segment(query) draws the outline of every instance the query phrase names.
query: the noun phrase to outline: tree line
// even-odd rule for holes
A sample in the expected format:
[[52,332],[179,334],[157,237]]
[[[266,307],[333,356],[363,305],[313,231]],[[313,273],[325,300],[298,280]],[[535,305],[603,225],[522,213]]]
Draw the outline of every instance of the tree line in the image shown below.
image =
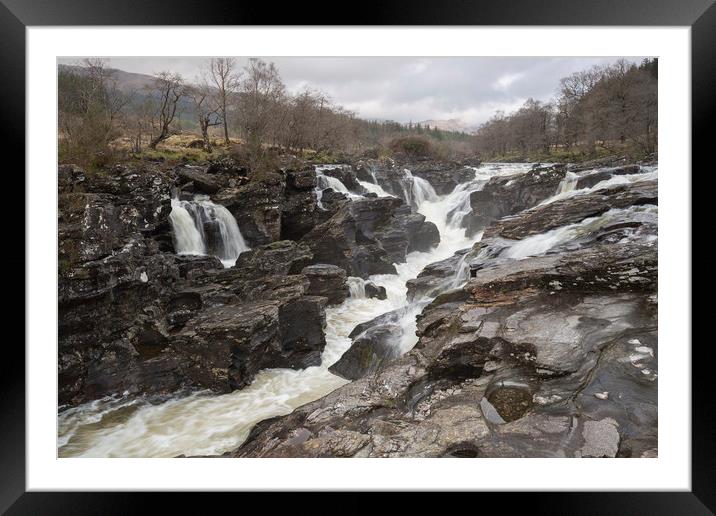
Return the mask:
[[117,142],[122,140],[133,154],[156,148],[172,136],[189,130],[200,137],[196,143],[210,154],[217,144],[225,147],[237,139],[242,140],[253,165],[261,162],[269,149],[278,147],[299,154],[307,150],[324,154],[349,153],[376,157],[401,151],[443,158],[455,158],[477,154],[484,159],[514,155],[553,155],[564,152],[592,154],[599,149],[618,153],[629,147],[645,155],[657,150],[657,97],[658,61],[650,58],[637,65],[622,59],[609,66],[597,66],[562,79],[555,99],[546,103],[530,99],[514,113],[499,112],[479,128],[476,134],[444,130],[419,124],[364,120],[335,103],[322,91],[308,88],[296,94],[289,94],[275,64],[252,58],[242,68],[234,57],[207,59],[199,77],[190,83],[179,74],[169,71],[158,72],[145,86],[120,89],[114,71],[102,59],[87,59],[79,67],[60,67],[58,74],[59,145],[61,159],[87,163],[117,150]]
[[612,153],[627,151],[644,155],[657,151],[658,108],[658,59],[646,59],[639,64],[620,59],[613,64],[605,66],[596,66],[561,79],[558,94],[552,101],[545,103],[529,98],[515,113],[498,112],[477,130],[475,145],[477,152],[486,157],[506,156],[515,153],[523,156],[538,153],[545,155],[555,154],[561,151],[593,154],[599,149]]

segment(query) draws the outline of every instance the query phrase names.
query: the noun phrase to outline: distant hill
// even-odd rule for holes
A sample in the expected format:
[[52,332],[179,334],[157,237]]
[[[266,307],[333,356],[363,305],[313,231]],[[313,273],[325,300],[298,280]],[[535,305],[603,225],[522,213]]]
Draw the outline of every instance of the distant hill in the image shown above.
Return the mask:
[[[150,75],[128,72],[118,69],[108,68],[113,74],[113,79],[116,80],[117,88],[123,92],[136,92],[152,86],[154,82],[154,77]],[[81,66],[58,64],[58,70],[67,70],[78,74],[82,74],[86,72],[85,68]]]
[[[143,96],[148,94],[152,87],[155,79],[152,75],[129,72],[122,70],[113,68],[109,68],[113,73],[113,78],[116,82],[117,87],[121,92],[133,94],[133,102],[140,102]],[[470,133],[475,133],[477,128],[469,125],[458,119],[436,120],[429,120],[420,121],[419,124],[424,127],[437,128],[444,131],[448,131]],[[195,119],[191,113],[192,107],[188,99],[184,98],[180,103],[178,116],[180,120],[193,124]],[[86,69],[82,66],[72,65],[58,64],[58,70],[67,70],[79,74],[86,73]]]
[[436,127],[441,130],[448,131],[472,133],[476,131],[476,127],[469,125],[458,119],[449,119],[445,120],[425,120],[418,123],[423,126],[428,126],[432,128]]
[[[112,68],[107,69],[112,72],[112,77],[116,84],[118,90],[123,93],[131,94],[130,104],[138,104],[147,96],[157,95],[151,91],[154,85],[155,77],[150,75],[137,73],[127,72],[123,70]],[[191,101],[184,96],[179,102],[177,116],[177,120],[187,127],[192,128],[196,123],[193,113]],[[80,75],[86,73],[86,68],[82,66],[59,64],[58,71],[63,70],[72,72]]]

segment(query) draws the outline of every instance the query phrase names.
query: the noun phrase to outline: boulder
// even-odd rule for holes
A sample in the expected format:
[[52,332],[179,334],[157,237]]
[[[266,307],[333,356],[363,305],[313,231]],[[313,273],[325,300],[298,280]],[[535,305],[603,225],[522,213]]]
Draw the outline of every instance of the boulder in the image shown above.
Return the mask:
[[643,171],[639,165],[627,165],[627,166],[598,169],[578,174],[578,178],[575,187],[577,189],[591,188],[600,182],[607,180],[614,176],[636,174],[637,174]]
[[455,163],[425,161],[414,163],[406,164],[406,168],[408,168],[414,176],[427,180],[435,190],[438,195],[447,195],[451,193],[457,185],[472,180],[476,171],[471,167],[465,166],[461,166]]
[[366,193],[365,188],[359,183],[355,171],[349,166],[341,166],[337,167],[324,169],[322,172],[324,175],[336,178],[340,180],[350,192],[357,194],[362,194]]
[[192,182],[196,190],[210,195],[216,193],[221,189],[221,185],[213,178],[199,169],[191,166],[183,166],[176,171],[181,184]]
[[387,294],[386,290],[384,286],[378,286],[371,282],[366,282],[364,285],[364,290],[367,298],[375,298],[381,300],[387,299]]
[[223,157],[218,159],[210,161],[206,169],[206,174],[216,174],[231,177],[246,177],[249,173],[248,165],[240,163],[231,157]]
[[356,380],[362,377],[376,372],[384,361],[398,357],[400,353],[395,344],[402,334],[402,328],[396,324],[381,324],[368,329],[355,338],[351,346],[336,363],[329,367],[329,371],[336,375],[349,380]]
[[314,263],[325,263],[339,266],[352,276],[366,277],[372,274],[385,274],[395,273],[394,263],[404,262],[406,254],[412,250],[427,250],[439,242],[439,233],[433,224],[425,221],[424,216],[414,213],[398,199],[390,197],[366,198],[341,204],[335,214],[325,222],[317,226],[303,237],[302,241],[309,246],[314,255]]
[[279,176],[275,175],[267,178],[254,180],[238,188],[225,188],[219,193],[212,197],[213,201],[223,205],[230,211],[235,218],[245,241],[251,247],[276,241],[281,239],[282,214],[282,204],[284,200],[285,181]]
[[347,276],[346,271],[337,266],[328,264],[314,264],[304,268],[301,273],[307,277],[310,283],[308,290],[309,295],[326,297],[328,305],[337,305],[342,303],[348,297],[349,291],[346,281]]
[[509,176],[499,176],[491,178],[482,189],[471,193],[470,198],[471,212],[464,217],[462,222],[468,236],[472,236],[481,231],[494,221],[533,206],[555,194],[559,185],[565,174],[565,168],[561,166],[551,166],[535,168],[526,173]]
[[313,167],[300,170],[288,170],[286,176],[286,187],[284,193],[284,198],[281,204],[281,225],[280,234],[282,240],[298,240],[315,226],[319,221],[319,216],[315,189],[316,185],[316,175]]

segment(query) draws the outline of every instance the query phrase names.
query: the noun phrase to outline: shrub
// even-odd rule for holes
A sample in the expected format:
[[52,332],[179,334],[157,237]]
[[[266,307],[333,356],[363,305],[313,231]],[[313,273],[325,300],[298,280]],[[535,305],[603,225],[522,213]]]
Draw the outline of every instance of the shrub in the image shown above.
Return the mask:
[[419,136],[406,136],[393,139],[389,144],[389,147],[392,152],[397,155],[403,155],[412,158],[424,158],[434,156],[435,152],[434,146],[429,139]]

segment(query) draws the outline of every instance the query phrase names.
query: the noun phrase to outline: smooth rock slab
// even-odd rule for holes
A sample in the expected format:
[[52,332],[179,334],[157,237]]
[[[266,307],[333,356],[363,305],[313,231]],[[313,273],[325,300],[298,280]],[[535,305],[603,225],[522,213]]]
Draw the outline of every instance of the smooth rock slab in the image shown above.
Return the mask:
[[614,419],[608,418],[597,421],[586,421],[583,426],[582,433],[585,442],[581,449],[581,457],[604,457],[611,458],[615,457],[618,451],[620,438],[617,428],[618,424]]

